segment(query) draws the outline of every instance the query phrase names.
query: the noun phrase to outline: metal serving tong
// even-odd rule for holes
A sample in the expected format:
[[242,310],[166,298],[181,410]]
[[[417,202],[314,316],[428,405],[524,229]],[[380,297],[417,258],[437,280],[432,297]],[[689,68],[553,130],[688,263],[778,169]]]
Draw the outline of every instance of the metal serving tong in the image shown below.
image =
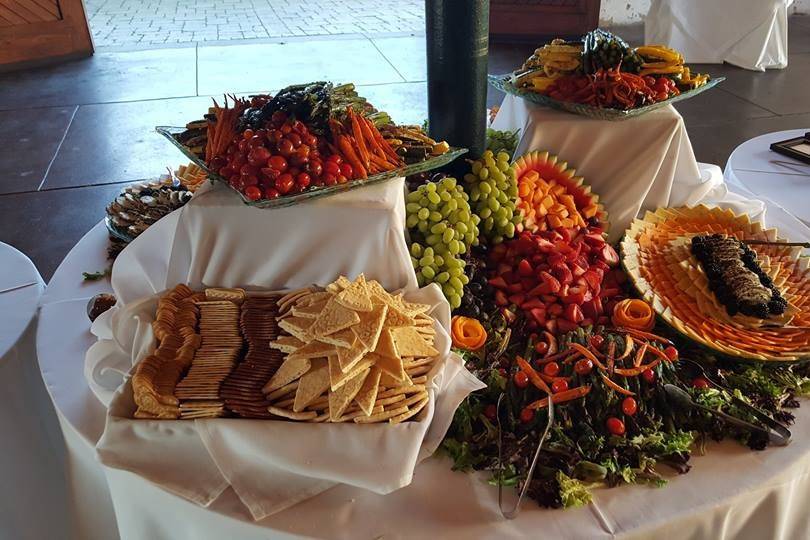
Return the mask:
[[709,377],[702,365],[690,359],[680,358],[680,361],[692,367],[704,378],[714,386],[728,392],[735,404],[746,409],[767,427],[761,427],[722,412],[695,403],[688,393],[674,385],[665,384],[664,389],[668,396],[676,404],[686,409],[693,408],[698,408],[714,414],[729,423],[750,431],[765,434],[774,445],[785,446],[790,442],[792,435],[789,429],[783,424],[775,420],[759,409],[734,395],[733,391]]
[[515,518],[519,514],[521,502],[531,483],[540,452],[550,432],[551,427],[554,421],[554,404],[550,395],[548,399],[548,418],[546,426],[539,440],[529,469],[523,486],[516,502],[512,509],[504,510],[503,503],[503,485],[502,481],[504,471],[502,455],[502,427],[500,417],[501,403],[505,394],[500,394],[497,404],[498,436],[498,499],[499,509],[503,517],[510,520]]

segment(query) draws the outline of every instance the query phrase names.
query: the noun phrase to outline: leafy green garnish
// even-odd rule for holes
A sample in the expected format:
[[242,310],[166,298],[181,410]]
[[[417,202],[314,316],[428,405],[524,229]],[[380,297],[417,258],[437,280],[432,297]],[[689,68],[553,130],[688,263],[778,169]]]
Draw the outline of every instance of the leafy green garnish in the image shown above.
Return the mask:
[[83,280],[86,281],[97,281],[102,279],[106,277],[111,273],[111,269],[109,268],[103,271],[97,272],[82,272]]
[[472,452],[471,446],[466,442],[461,442],[455,439],[447,438],[442,443],[441,448],[453,459],[454,463],[452,469],[458,471],[467,471],[472,469],[477,465],[484,461],[486,457]]
[[556,477],[559,487],[559,493],[560,499],[564,508],[576,507],[585,505],[591,503],[592,497],[587,485],[580,481],[569,477],[561,471],[558,471]]
[[668,433],[660,431],[636,436],[631,438],[630,442],[644,452],[664,456],[676,453],[688,452],[695,439],[695,435],[691,432],[682,431],[678,430],[673,433]]

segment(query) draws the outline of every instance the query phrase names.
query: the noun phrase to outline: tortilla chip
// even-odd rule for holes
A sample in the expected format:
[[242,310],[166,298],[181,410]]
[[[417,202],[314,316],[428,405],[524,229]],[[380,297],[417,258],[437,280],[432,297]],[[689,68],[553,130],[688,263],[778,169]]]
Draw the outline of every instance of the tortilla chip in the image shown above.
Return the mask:
[[312,304],[303,305],[297,304],[293,306],[291,311],[293,316],[303,318],[316,319],[324,308],[327,302],[326,300]]
[[398,359],[400,358],[395,345],[390,329],[384,328],[381,333],[376,346],[373,352],[381,356]]
[[341,370],[339,362],[336,356],[330,356],[328,359],[329,365],[330,385],[331,391],[336,391],[359,373],[372,367],[373,365],[373,360],[367,358],[363,358],[353,366],[350,370],[346,371]]
[[345,382],[338,390],[329,393],[329,417],[331,421],[335,421],[342,416],[348,406],[362,388],[371,369],[367,369],[360,371],[350,379]]
[[381,370],[376,367],[372,367],[364,381],[362,386],[353,400],[367,416],[372,414],[378,391],[381,375]]
[[317,338],[318,341],[336,346],[337,347],[341,347],[350,348],[355,339],[355,334],[351,328],[348,328],[329,335]]
[[415,322],[413,318],[405,313],[400,307],[390,304],[386,315],[385,324],[386,328],[406,326],[413,326]]
[[312,364],[310,369],[306,374],[302,376],[299,386],[296,392],[293,408],[293,412],[301,412],[312,402],[328,390],[330,385],[329,376],[329,367],[326,359],[318,359],[311,360]]
[[305,345],[305,343],[299,339],[293,336],[281,336],[269,344],[270,348],[279,350],[285,353],[289,354],[294,352]]
[[356,324],[360,321],[359,316],[353,311],[343,306],[341,306],[334,297],[328,301],[318,317],[308,330],[310,334],[316,338],[326,336],[347,328]]
[[412,327],[400,327],[389,330],[394,341],[396,349],[400,356],[431,357],[439,354],[439,351],[426,342],[420,333]]
[[337,302],[347,308],[355,311],[366,312],[371,311],[373,307],[371,298],[367,290],[364,276],[361,273],[352,284],[339,293],[336,297]]
[[356,338],[350,348],[337,347],[337,357],[342,372],[347,372],[362,359],[368,350],[359,339]]
[[310,331],[315,322],[311,319],[300,318],[294,316],[279,320],[278,324],[280,328],[286,331],[300,340],[307,342],[311,340],[312,338]]
[[311,342],[298,349],[293,353],[288,356],[288,358],[313,358],[326,357],[333,354],[336,354],[335,346],[330,344],[323,343],[319,341],[311,341]]
[[297,379],[309,371],[311,367],[311,363],[309,359],[297,358],[287,359],[284,361],[276,372],[263,388],[263,392],[267,394],[279,389]]
[[357,313],[360,318],[360,323],[351,328],[354,333],[361,342],[366,346],[368,350],[375,350],[381,333],[384,327],[384,322],[387,314],[388,306],[384,304],[380,304],[367,313]]
[[368,356],[374,361],[374,365],[389,375],[400,384],[404,384],[404,382],[408,377],[404,369],[403,362],[400,358],[394,358],[381,356],[371,352]]

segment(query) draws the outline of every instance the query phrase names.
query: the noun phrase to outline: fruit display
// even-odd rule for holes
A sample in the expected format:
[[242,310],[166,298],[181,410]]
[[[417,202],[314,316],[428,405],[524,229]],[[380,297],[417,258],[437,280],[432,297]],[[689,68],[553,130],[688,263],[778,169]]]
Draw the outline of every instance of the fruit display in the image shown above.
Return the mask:
[[472,213],[468,202],[469,197],[455,179],[449,177],[436,182],[428,182],[406,196],[406,224],[410,234],[410,253],[419,284],[439,283],[452,309],[461,306],[464,285],[470,280],[464,273],[465,262],[463,257],[469,250],[471,246],[478,244],[480,218]]
[[351,187],[363,183],[425,171],[448,162],[464,151],[451,149],[446,142],[433,140],[417,126],[396,126],[387,114],[376,109],[357,93],[353,84],[337,85],[326,82],[314,82],[286,87],[273,96],[264,93],[244,98],[226,95],[222,106],[216,101],[206,117],[206,137],[198,136],[199,122],[179,134],[159,126],[158,131],[169,137],[187,153],[204,156],[204,166],[213,173],[213,178],[225,181],[248,201],[261,201],[260,207],[279,206],[271,203],[277,199],[306,193],[309,197],[334,193],[339,190],[325,188],[347,184]]
[[[786,362],[810,358],[810,273],[800,247],[784,245],[774,229],[764,229],[760,223],[751,222],[747,216],[716,208],[698,206],[691,208],[661,208],[632,223],[622,243],[623,265],[642,297],[652,305],[661,318],[684,335],[698,343],[726,355],[768,361]],[[693,254],[693,237],[704,237],[710,233],[717,236],[697,240],[697,254]],[[746,250],[737,241],[752,242]],[[722,265],[709,262],[716,257],[723,260]],[[739,261],[732,266],[729,256]],[[721,281],[722,287],[711,283]]]
[[518,230],[542,231],[560,228],[584,227],[590,224],[607,226],[607,215],[597,196],[591,192],[590,186],[585,185],[582,177],[576,176],[576,171],[568,166],[566,162],[559,161],[557,157],[546,152],[532,151],[518,158],[513,165],[518,184],[518,197],[517,206],[523,218],[518,226]]
[[[710,79],[708,75],[693,74],[678,51],[659,45],[649,45],[633,48],[618,36],[597,28],[584,36],[580,42],[568,42],[558,39],[537,49],[517,71],[503,78],[495,78],[493,83],[503,86],[503,90],[523,96],[537,94],[549,99],[537,101],[542,104],[569,103],[600,109],[612,109],[626,111],[643,108],[653,104],[667,102],[706,85]],[[559,107],[574,112],[586,113],[579,109]]]
[[471,162],[471,172],[464,175],[464,180],[468,190],[474,213],[481,219],[481,232],[491,243],[496,244],[514,236],[516,227],[522,220],[516,208],[518,190],[514,167],[509,164],[509,153],[500,152],[496,155],[490,150],[486,150],[481,159]]

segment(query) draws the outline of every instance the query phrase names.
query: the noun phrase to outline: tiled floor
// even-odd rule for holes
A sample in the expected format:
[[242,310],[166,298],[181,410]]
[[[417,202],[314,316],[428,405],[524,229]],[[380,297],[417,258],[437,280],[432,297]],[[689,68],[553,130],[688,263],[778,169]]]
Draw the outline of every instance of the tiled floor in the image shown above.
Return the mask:
[[[291,38],[284,43],[222,45],[123,52],[102,52],[91,58],[54,67],[0,75],[0,241],[11,243],[31,256],[45,278],[49,278],[70,247],[103,216],[104,205],[113,198],[123,183],[156,176],[185,158],[152,130],[156,124],[179,124],[204,112],[211,96],[226,92],[272,91],[290,83],[318,79],[356,82],[361,93],[402,123],[420,123],[427,116],[424,37],[355,37]],[[723,166],[732,149],[747,139],[766,132],[810,127],[810,104],[805,97],[810,80],[810,17],[794,16],[790,22],[790,67],[780,72],[754,73],[727,66],[696,66],[701,70],[728,77],[721,86],[677,107],[684,116],[698,160]],[[534,50],[534,44],[494,43],[490,47],[489,73],[506,73]],[[631,39],[640,36],[639,27],[620,30]],[[488,104],[496,105],[502,97],[491,90]]]
[[254,40],[303,36],[355,34],[371,35],[422,32],[424,28],[424,0],[159,0],[86,0],[85,5],[93,39],[98,50],[115,50],[187,45],[195,43],[222,42],[237,40]]

